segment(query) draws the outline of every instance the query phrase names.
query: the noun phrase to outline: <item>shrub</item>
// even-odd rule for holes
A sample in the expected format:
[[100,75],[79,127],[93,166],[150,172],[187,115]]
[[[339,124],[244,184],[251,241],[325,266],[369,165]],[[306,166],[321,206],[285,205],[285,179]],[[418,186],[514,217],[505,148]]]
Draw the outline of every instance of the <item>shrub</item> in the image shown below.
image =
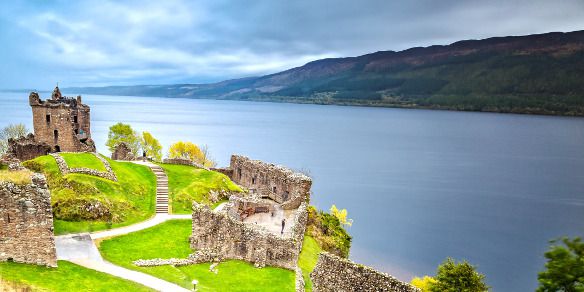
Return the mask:
[[584,242],[578,237],[572,239],[566,238],[551,241],[551,248],[544,254],[548,262],[545,264],[546,270],[538,274],[539,286],[537,291],[543,292],[554,291],[584,291]]
[[453,259],[449,258],[439,266],[437,270],[437,274],[434,278],[437,282],[430,284],[430,291],[435,292],[479,292],[488,291],[489,287],[484,282],[485,276],[477,272],[474,267],[465,261],[456,263]]
[[424,276],[423,278],[418,277],[414,277],[411,282],[412,285],[418,288],[420,288],[421,292],[428,292],[432,291],[430,290],[431,285],[437,282],[433,277],[428,276]]
[[347,258],[349,254],[352,238],[342,226],[338,218],[328,213],[321,211],[317,211],[315,207],[309,206],[307,210],[308,214],[307,233],[315,239],[323,250],[345,258]]

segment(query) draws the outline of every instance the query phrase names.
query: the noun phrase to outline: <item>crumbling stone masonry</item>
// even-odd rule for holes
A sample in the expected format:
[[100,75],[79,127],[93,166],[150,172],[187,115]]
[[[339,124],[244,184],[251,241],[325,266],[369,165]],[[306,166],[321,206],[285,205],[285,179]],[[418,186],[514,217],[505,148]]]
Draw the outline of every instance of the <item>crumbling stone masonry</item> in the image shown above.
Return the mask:
[[317,292],[356,291],[417,292],[421,292],[419,289],[407,283],[402,282],[389,275],[340,257],[324,252],[319,255],[317,263],[313,271],[310,275],[313,285],[313,291]]
[[70,173],[74,173],[85,174],[99,177],[113,181],[118,182],[117,177],[114,171],[113,171],[109,162],[98,154],[92,153],[94,155],[101,161],[107,171],[104,172],[93,169],[87,168],[69,168],[64,158],[56,153],[52,153],[48,155],[50,155],[54,158],[59,169],[63,176]]
[[301,173],[295,172],[285,167],[267,163],[257,160],[252,160],[246,157],[238,155],[232,155],[229,169],[232,171],[231,178],[234,182],[250,190],[251,193],[256,193],[263,197],[269,198],[282,205],[283,209],[296,209],[301,203],[306,201],[310,194],[310,190],[312,183],[312,179]]
[[162,163],[169,164],[188,165],[207,170],[211,170],[210,169],[200,164],[195,162],[188,159],[177,158],[174,158],[170,159],[164,159]]
[[7,152],[20,161],[24,161],[48,154],[51,150],[51,146],[44,142],[39,142],[35,140],[35,136],[31,133],[25,137],[21,137],[14,139],[8,139],[8,150]]
[[51,148],[51,152],[58,152],[62,151],[73,152],[95,152],[95,144],[91,138],[90,125],[90,107],[82,103],[81,96],[74,98],[66,97],[62,96],[58,87],[56,87],[52,94],[52,98],[42,102],[37,92],[30,93],[29,98],[29,103],[32,108],[35,139],[39,142],[47,143]]
[[116,160],[133,161],[135,158],[131,150],[127,144],[123,142],[122,142],[117,145],[116,146],[113,153],[112,154],[111,158],[112,160]]
[[10,261],[57,267],[57,261],[53,228],[53,219],[50,196],[44,175],[39,174],[32,174],[32,183],[25,185],[17,185],[11,182],[0,182],[0,261]]
[[292,224],[292,232],[283,236],[271,232],[260,226],[242,222],[240,216],[232,202],[228,203],[221,211],[211,211],[208,206],[195,203],[193,205],[191,248],[195,250],[208,250],[225,258],[243,260],[253,263],[258,267],[272,266],[295,270],[302,245],[307,218],[306,203],[302,203],[296,212]]

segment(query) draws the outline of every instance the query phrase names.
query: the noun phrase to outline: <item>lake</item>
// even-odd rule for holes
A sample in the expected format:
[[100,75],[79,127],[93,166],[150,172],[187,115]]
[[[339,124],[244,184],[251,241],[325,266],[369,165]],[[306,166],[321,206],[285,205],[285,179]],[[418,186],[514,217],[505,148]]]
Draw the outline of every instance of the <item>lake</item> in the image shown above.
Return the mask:
[[[138,97],[84,96],[84,102],[91,106],[93,138],[100,152],[109,153],[105,146],[108,127],[117,122],[129,123],[137,130],[151,132],[166,147],[179,139],[207,145],[221,167],[228,165],[230,154],[235,153],[308,171],[314,179],[312,204],[327,211],[333,203],[340,208],[346,208],[354,223],[348,230],[354,236],[350,259],[378,268],[408,282],[414,275],[434,274],[438,264],[450,257],[477,265],[495,291],[533,291],[537,285],[537,272],[543,269],[549,240],[562,236],[584,236],[584,119],[576,118],[463,112],[225,101]],[[0,93],[0,126],[21,122],[32,128],[32,116],[27,93]],[[41,98],[47,98],[50,93],[42,93]]]

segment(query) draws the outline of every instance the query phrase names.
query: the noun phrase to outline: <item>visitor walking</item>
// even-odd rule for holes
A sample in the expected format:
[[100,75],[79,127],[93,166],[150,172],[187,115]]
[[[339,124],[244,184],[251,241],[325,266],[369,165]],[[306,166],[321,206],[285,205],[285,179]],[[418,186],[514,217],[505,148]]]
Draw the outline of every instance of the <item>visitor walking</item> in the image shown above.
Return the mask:
[[286,221],[284,218],[282,221],[282,224],[281,235],[283,235],[283,233]]

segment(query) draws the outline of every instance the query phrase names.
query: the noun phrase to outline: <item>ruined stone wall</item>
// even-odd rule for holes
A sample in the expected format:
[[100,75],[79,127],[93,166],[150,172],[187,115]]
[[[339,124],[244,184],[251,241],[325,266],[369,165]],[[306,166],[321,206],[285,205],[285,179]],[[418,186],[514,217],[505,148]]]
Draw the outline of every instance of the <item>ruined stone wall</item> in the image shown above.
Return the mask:
[[307,218],[306,205],[304,202],[297,211],[293,221],[292,234],[283,236],[272,233],[257,225],[242,222],[238,216],[230,213],[231,206],[227,206],[220,211],[212,211],[207,206],[195,203],[193,205],[191,247],[195,250],[207,250],[224,258],[244,260],[253,263],[258,267],[273,266],[294,270],[297,265],[298,258],[302,245]]
[[36,140],[40,142],[44,142],[51,146],[52,151],[83,152],[87,151],[91,152],[95,151],[95,145],[91,139],[90,124],[90,110],[89,106],[82,104],[80,96],[76,99],[68,98],[55,99],[41,101],[37,93],[32,92],[29,97],[29,102],[32,108],[34,132]]
[[237,155],[232,155],[230,164],[230,168],[233,172],[231,177],[234,182],[250,190],[250,192],[259,194],[268,197],[281,204],[284,209],[295,209],[303,202],[305,202],[309,195],[312,181],[309,177],[301,173],[295,172],[282,166],[267,163],[257,160],[252,160],[246,157]]
[[382,273],[364,265],[357,264],[349,260],[324,252],[319,255],[317,263],[313,271],[310,275],[313,285],[313,291],[317,292],[334,291],[371,291],[406,292],[419,292],[419,289],[407,283],[400,281],[386,273]]
[[68,165],[63,157],[56,153],[49,154],[54,158],[59,169],[62,175],[66,175],[70,173],[86,174],[103,178],[117,182],[117,177],[111,166],[108,161],[99,155],[100,154],[93,153],[102,163],[106,171],[104,172],[93,169],[87,168],[69,168]]
[[48,154],[51,150],[51,147],[47,143],[36,141],[34,136],[32,133],[24,137],[20,137],[16,139],[8,139],[8,150],[7,152],[20,161],[24,161]]
[[10,260],[21,263],[26,263],[56,267],[57,263],[55,244],[53,230],[53,218],[49,192],[43,174],[32,174],[32,184],[19,185],[9,182],[0,182],[0,261],[6,261]]
[[127,144],[123,142],[122,142],[117,145],[116,146],[113,153],[112,152],[111,159],[113,160],[117,160],[132,161],[135,159],[134,155],[131,151],[131,150]]

